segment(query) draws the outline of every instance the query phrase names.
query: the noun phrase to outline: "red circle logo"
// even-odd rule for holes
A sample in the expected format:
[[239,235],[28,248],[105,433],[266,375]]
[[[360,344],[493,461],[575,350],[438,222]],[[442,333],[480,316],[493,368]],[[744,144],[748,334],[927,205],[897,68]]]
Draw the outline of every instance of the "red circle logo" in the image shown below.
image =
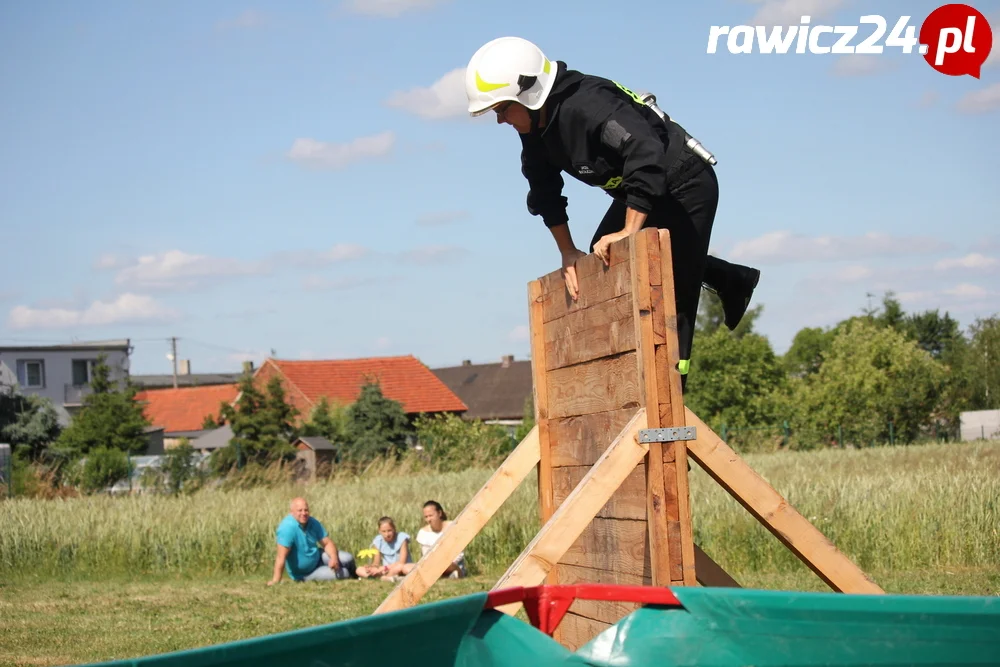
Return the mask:
[[973,7],[963,4],[949,4],[939,7],[929,14],[921,26],[919,37],[921,51],[927,63],[938,72],[952,76],[969,75],[979,79],[982,65],[989,55],[992,47],[992,30],[985,16]]

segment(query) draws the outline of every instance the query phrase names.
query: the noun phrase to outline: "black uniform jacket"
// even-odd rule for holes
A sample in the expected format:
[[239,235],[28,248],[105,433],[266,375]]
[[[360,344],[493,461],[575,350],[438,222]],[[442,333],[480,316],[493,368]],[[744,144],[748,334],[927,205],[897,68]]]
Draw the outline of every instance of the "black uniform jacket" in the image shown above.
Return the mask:
[[567,199],[562,195],[564,171],[586,184],[604,189],[608,194],[640,212],[650,213],[657,199],[667,194],[671,172],[694,156],[684,146],[683,130],[673,122],[665,123],[631,91],[611,80],[571,70],[558,60],[556,80],[548,98],[545,125],[520,136],[522,143],[522,172],[528,181],[527,209],[531,214],[541,216],[547,228],[567,223]]

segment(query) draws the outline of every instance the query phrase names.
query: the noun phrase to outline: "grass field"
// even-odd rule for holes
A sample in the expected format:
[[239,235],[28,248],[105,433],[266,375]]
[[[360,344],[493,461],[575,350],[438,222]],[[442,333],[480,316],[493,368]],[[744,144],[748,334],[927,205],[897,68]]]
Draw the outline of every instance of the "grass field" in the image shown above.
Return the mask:
[[[355,581],[265,588],[273,556],[273,530],[297,489],[287,487],[223,492],[210,490],[187,497],[84,498],[48,501],[13,499],[0,505],[0,664],[55,665],[150,654],[309,626],[370,613],[390,589],[391,584]],[[751,465],[889,593],[1000,595],[1000,444],[964,444],[746,456]],[[420,526],[420,504],[432,497],[455,516],[490,473],[484,470],[449,474],[389,475],[313,486],[307,490],[314,514],[323,521],[340,547],[356,552],[370,543],[378,516],[393,514],[400,529],[414,535]],[[691,477],[696,541],[745,586],[816,591],[829,590],[695,465]],[[487,589],[538,530],[534,479],[528,479],[466,551],[474,574],[468,580],[439,582],[424,601]]]

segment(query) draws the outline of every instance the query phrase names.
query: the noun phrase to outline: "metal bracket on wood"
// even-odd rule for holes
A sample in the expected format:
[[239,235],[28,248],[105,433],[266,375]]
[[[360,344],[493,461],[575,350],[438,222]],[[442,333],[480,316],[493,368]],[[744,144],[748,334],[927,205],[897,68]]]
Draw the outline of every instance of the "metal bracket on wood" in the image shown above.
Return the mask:
[[644,443],[663,442],[686,441],[696,439],[696,428],[692,426],[686,427],[674,427],[643,429],[639,431],[639,442]]

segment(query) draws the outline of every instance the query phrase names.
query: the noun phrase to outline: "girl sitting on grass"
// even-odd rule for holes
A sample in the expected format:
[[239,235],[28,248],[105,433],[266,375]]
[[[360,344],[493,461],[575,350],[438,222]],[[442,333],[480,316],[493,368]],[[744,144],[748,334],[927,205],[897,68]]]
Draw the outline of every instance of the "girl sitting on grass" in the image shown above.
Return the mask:
[[356,573],[359,578],[368,578],[379,576],[384,580],[393,580],[396,576],[408,573],[413,567],[412,559],[409,549],[410,536],[404,532],[398,532],[392,517],[384,516],[378,520],[379,534],[375,536],[371,545],[376,552],[371,565],[356,567]]
[[[418,533],[417,540],[422,549],[422,557],[427,555],[431,548],[438,540],[450,523],[442,507],[437,501],[429,500],[423,505],[423,513],[426,524]],[[463,551],[449,565],[441,577],[456,578],[466,577],[467,571]]]

